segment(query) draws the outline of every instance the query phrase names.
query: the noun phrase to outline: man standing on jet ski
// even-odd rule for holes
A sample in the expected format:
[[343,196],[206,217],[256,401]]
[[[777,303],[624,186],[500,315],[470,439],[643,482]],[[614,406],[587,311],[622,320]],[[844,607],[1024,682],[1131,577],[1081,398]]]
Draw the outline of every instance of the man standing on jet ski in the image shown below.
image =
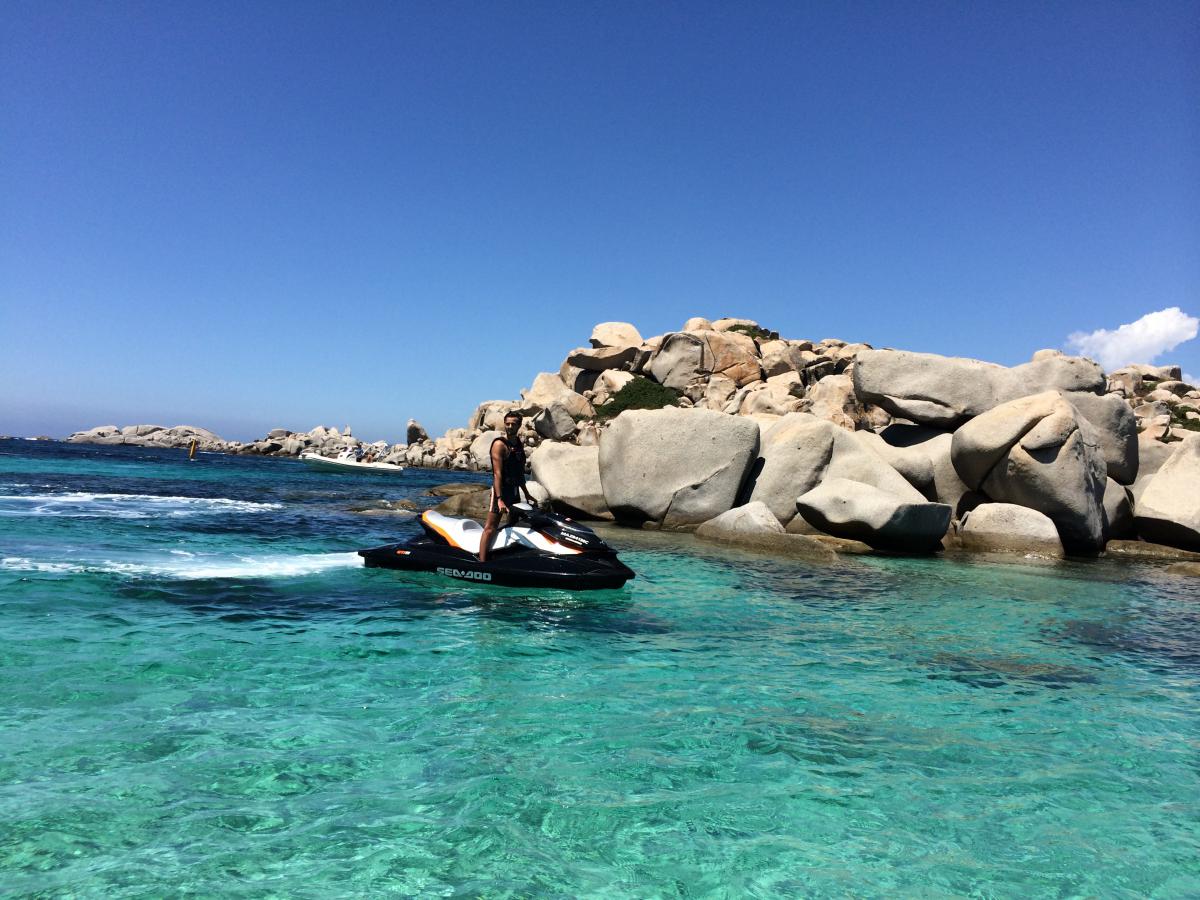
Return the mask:
[[504,435],[493,440],[490,452],[493,475],[493,484],[490,497],[489,511],[480,541],[479,561],[486,562],[503,514],[508,516],[508,525],[513,525],[520,514],[511,507],[519,501],[522,491],[530,505],[537,505],[526,485],[525,474],[526,455],[518,434],[522,421],[522,415],[512,410],[504,416]]

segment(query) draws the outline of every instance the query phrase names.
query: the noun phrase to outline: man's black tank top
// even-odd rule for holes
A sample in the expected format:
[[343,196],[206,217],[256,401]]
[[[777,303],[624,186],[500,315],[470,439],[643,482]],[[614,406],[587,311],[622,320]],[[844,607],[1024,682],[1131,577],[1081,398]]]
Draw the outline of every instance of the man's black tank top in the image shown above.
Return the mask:
[[501,484],[507,486],[518,487],[524,482],[526,457],[523,446],[519,440],[511,440],[506,437],[499,437],[495,439],[504,442],[509,451],[503,462],[501,474]]

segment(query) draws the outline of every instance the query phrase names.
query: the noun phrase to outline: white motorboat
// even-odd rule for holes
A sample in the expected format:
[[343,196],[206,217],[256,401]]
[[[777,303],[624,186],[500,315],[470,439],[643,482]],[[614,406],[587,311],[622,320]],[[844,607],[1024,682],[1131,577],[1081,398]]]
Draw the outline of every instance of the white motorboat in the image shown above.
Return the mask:
[[344,454],[336,458],[325,457],[314,451],[304,451],[299,455],[299,460],[311,468],[318,471],[348,473],[381,474],[397,474],[403,471],[405,467],[399,464],[380,462],[357,462],[353,456]]

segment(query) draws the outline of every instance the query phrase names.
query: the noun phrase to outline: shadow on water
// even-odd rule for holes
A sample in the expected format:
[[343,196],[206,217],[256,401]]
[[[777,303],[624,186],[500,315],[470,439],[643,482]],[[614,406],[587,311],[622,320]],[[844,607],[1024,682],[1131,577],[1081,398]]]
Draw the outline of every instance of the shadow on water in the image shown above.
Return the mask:
[[572,593],[559,590],[526,590],[466,585],[448,589],[442,584],[418,584],[416,577],[401,587],[392,582],[369,587],[328,584],[326,576],[307,576],[301,579],[227,578],[145,581],[114,577],[112,589],[119,597],[135,601],[167,604],[198,616],[233,623],[275,623],[293,627],[311,619],[372,614],[393,619],[398,616],[423,617],[432,615],[470,613],[517,628],[538,632],[561,631],[622,635],[661,634],[671,630],[665,622],[636,610],[629,589]]
[[372,610],[392,608],[394,604],[381,597],[342,594],[320,590],[297,591],[296,578],[282,582],[278,579],[220,578],[179,580],[133,581],[117,578],[113,586],[114,593],[125,599],[154,603],[162,603],[183,609],[198,616],[214,617],[231,622],[250,622],[274,620],[296,622],[315,617],[364,612]]

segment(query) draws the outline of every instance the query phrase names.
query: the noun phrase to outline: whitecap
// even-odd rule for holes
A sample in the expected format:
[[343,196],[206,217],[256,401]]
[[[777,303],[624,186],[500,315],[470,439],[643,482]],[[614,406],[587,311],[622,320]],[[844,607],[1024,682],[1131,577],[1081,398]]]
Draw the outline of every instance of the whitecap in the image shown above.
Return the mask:
[[6,557],[0,561],[0,570],[63,573],[113,574],[135,577],[175,578],[180,580],[236,578],[281,578],[313,575],[337,569],[362,566],[362,559],[354,552],[284,556],[193,557],[185,559],[127,561],[115,560],[102,560],[95,563],[70,563],[35,560],[23,557]]
[[211,498],[111,493],[77,492],[12,495],[0,495],[0,516],[31,516],[124,518],[133,519],[169,516],[176,517],[215,513],[251,513],[283,508],[281,503],[238,500],[227,498]]

